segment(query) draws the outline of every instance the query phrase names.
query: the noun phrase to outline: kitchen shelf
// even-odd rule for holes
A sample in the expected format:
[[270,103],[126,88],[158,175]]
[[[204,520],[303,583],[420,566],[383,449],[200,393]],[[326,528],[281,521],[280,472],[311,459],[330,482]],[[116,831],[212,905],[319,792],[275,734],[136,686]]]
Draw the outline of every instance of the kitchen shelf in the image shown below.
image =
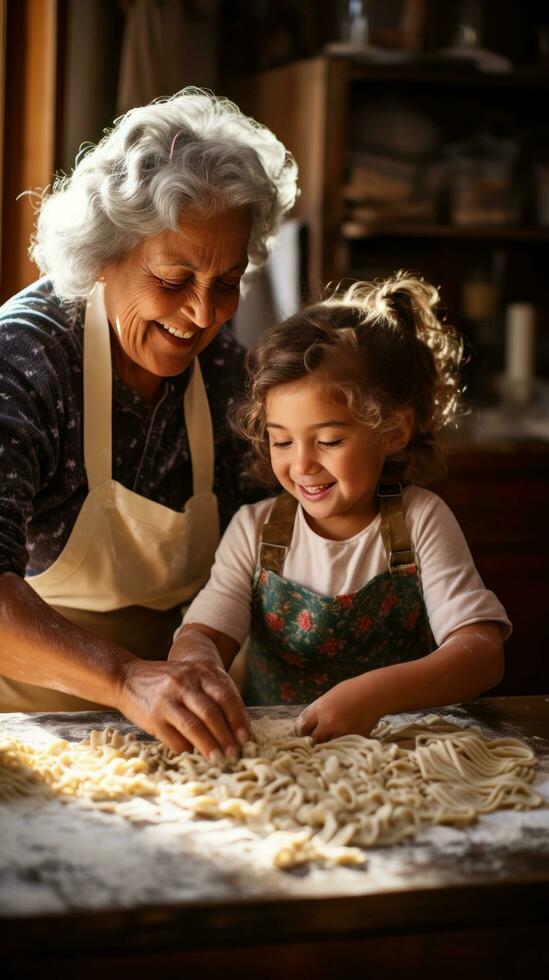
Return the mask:
[[358,57],[338,56],[347,63],[348,78],[353,81],[362,80],[369,82],[428,84],[481,88],[549,89],[549,70],[537,68],[517,68],[507,72],[488,72],[465,66],[458,68],[446,67],[439,63],[436,67],[427,63],[420,64],[406,63],[383,66],[369,64]]
[[[399,95],[410,94],[424,110],[442,113],[447,139],[453,127],[462,139],[479,124],[486,112],[505,112],[519,133],[544,125],[544,109],[549,93],[549,69],[516,69],[507,73],[484,73],[473,69],[443,68],[425,63],[379,66],[368,64],[355,57],[329,54],[299,61],[240,80],[229,93],[244,110],[274,130],[294,154],[299,164],[301,193],[293,213],[308,228],[307,273],[307,293],[311,298],[321,295],[326,283],[352,274],[369,275],[370,268],[381,274],[391,267],[389,241],[408,242],[411,255],[396,254],[395,265],[417,265],[425,260],[423,247],[438,241],[441,245],[440,267],[425,268],[425,274],[441,281],[453,280],[451,303],[459,303],[459,283],[467,273],[469,250],[501,246],[521,252],[530,245],[534,264],[515,272],[528,291],[533,280],[532,299],[547,309],[543,278],[539,275],[540,245],[549,242],[549,228],[532,226],[471,225],[458,226],[439,222],[371,221],[345,214],[352,138],[349,126],[352,115],[374,88],[384,93],[392,85]],[[461,256],[453,243],[462,243]]]
[[533,243],[549,243],[549,228],[491,225],[465,225],[461,226],[436,223],[425,223],[387,222],[371,223],[349,220],[342,223],[341,232],[343,238],[351,240],[381,237],[463,239],[483,241],[498,241],[502,240]]

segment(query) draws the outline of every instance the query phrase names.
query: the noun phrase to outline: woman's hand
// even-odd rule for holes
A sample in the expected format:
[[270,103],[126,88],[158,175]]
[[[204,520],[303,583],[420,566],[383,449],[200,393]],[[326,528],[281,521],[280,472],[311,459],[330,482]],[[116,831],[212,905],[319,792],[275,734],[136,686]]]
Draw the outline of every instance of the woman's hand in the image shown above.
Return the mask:
[[317,743],[348,734],[357,734],[368,736],[383,713],[369,688],[367,675],[362,675],[337,684],[305,709],[298,720],[296,729],[300,735],[311,735]]
[[168,662],[152,662],[134,659],[125,665],[118,708],[130,719],[178,753],[196,748],[212,762],[219,763],[222,756],[237,758],[240,746],[249,738],[249,720],[238,690],[226,671],[214,643],[206,637],[193,633],[182,633],[173,647]]

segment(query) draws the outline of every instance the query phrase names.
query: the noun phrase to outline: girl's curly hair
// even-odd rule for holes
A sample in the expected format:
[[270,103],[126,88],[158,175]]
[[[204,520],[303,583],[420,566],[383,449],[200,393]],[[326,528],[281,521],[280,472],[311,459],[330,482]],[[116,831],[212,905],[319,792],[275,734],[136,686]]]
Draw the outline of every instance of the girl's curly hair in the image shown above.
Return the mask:
[[436,314],[440,301],[438,290],[418,276],[401,271],[388,278],[371,283],[357,282],[345,289],[339,288],[322,301],[312,305],[265,332],[247,355],[247,396],[234,409],[233,424],[239,434],[250,441],[255,451],[250,470],[253,478],[269,488],[277,485],[270,464],[269,440],[265,426],[267,394],[276,387],[312,375],[327,386],[334,399],[345,399],[352,417],[385,436],[395,424],[395,411],[412,408],[415,420],[411,440],[396,456],[387,458],[386,469],[404,482],[430,483],[444,473],[444,454],[437,433],[458,414],[462,392],[458,374],[464,348],[462,336]]

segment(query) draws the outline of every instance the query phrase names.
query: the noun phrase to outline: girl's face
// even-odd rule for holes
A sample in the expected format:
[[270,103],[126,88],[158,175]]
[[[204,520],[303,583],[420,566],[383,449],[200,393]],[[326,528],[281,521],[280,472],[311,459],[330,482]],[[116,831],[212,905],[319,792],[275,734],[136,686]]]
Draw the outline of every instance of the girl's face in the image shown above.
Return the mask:
[[250,219],[246,210],[234,210],[205,216],[190,211],[184,212],[177,232],[169,230],[144,240],[128,255],[106,267],[104,271],[106,312],[113,332],[113,359],[118,376],[146,399],[153,400],[163,377],[178,375],[185,370],[193,358],[211,342],[221,327],[234,313],[238,305],[240,279],[246,269]]
[[392,428],[390,440],[353,419],[345,402],[333,400],[325,386],[308,377],[280,385],[269,392],[266,403],[266,424],[269,435],[271,460],[274,473],[284,489],[298,499],[303,508],[309,527],[324,537],[336,540],[345,540],[358,533],[374,519],[378,511],[376,489],[388,452],[401,448],[410,438],[411,423],[408,431],[405,420],[400,430]]

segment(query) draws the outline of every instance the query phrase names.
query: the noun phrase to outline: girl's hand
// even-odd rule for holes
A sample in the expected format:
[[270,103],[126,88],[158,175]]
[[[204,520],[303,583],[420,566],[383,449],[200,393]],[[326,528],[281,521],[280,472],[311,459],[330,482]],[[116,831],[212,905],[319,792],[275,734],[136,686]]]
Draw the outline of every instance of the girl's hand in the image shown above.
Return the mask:
[[357,734],[368,736],[384,712],[368,690],[368,680],[366,674],[339,683],[306,708],[298,720],[296,728],[299,735],[311,735],[317,743],[349,734]]
[[503,673],[503,652],[500,623],[479,622],[456,629],[438,649],[420,659],[378,668],[338,684],[306,708],[298,721],[297,729],[300,734],[312,735],[317,742],[352,733],[368,736],[378,720],[383,715],[429,708],[470,699],[500,683]]

